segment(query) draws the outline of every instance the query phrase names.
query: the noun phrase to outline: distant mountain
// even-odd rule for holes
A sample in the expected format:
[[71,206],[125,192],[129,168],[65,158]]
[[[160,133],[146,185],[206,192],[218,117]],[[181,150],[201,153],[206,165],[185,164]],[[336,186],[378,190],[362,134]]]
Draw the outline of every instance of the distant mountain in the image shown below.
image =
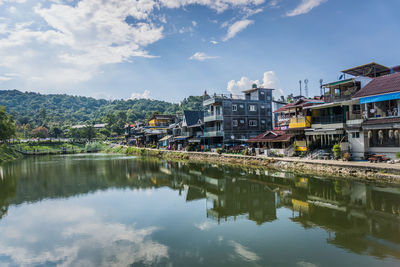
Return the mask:
[[167,114],[174,114],[186,109],[193,110],[198,109],[202,107],[202,97],[198,96],[191,96],[183,100],[180,104],[176,104],[163,101],[145,99],[123,100],[113,100],[95,99],[90,97],[76,96],[72,96],[64,94],[44,94],[29,92],[23,92],[16,90],[0,90],[0,105],[5,106],[8,113],[12,114],[18,124],[24,124],[28,123],[35,126],[42,125],[56,125],[65,126],[77,124],[82,124],[88,122],[99,123],[104,121],[106,115],[111,114],[117,114],[122,111],[126,113],[127,117],[127,122],[131,123],[139,119],[146,119],[156,112]]

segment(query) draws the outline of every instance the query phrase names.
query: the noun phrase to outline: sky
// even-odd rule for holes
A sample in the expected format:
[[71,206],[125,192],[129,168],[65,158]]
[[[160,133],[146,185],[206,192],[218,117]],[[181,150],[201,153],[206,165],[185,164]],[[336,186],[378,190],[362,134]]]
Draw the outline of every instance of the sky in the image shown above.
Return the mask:
[[111,99],[146,98],[177,102],[190,95],[202,95],[205,90],[209,93],[239,94],[254,83],[267,88],[273,88],[275,97],[291,93],[299,95],[299,80],[308,80],[309,96],[319,95],[319,79],[329,82],[337,80],[341,70],[371,62],[376,62],[389,67],[400,64],[400,0],[394,0],[80,0],[0,0],[0,90],[14,89],[44,93],[61,93]]

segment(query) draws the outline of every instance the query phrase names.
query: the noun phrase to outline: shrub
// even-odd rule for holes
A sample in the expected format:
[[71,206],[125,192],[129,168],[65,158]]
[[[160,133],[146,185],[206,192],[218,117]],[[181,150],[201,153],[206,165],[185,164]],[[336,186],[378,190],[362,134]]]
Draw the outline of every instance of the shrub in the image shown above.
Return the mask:
[[345,161],[350,161],[351,159],[351,154],[349,152],[345,152],[347,153],[344,153],[343,158]]
[[396,158],[400,158],[400,152],[396,152]]
[[216,151],[218,154],[222,154],[223,150],[221,148],[217,148]]
[[340,144],[335,144],[332,149],[332,151],[334,154],[335,159],[338,159],[339,158],[341,153],[341,149]]

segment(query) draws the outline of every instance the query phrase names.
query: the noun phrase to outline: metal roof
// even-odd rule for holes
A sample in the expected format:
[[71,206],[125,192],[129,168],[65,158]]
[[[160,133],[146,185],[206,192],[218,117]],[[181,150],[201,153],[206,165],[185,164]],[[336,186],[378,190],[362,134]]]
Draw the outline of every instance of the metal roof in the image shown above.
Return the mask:
[[341,72],[343,73],[349,74],[355,76],[376,77],[388,74],[391,72],[391,68],[375,63],[376,62],[372,62],[367,64],[344,70]]

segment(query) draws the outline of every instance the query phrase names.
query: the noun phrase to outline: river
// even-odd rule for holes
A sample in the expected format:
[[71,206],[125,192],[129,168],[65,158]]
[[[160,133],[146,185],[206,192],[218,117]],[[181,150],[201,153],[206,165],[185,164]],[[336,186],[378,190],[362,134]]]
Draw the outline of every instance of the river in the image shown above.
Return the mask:
[[88,154],[34,157],[4,164],[0,168],[0,266],[309,266],[400,266],[400,189],[399,185],[365,183],[352,180],[340,180],[256,169],[237,168],[219,165],[161,161],[147,158],[130,157],[122,155]]

